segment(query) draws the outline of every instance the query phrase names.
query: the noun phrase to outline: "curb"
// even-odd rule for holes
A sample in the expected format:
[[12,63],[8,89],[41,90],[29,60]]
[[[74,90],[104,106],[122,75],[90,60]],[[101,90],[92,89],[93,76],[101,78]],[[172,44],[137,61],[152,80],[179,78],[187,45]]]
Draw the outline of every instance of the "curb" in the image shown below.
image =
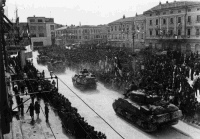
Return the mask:
[[185,123],[198,129],[200,129],[200,123],[198,122],[196,123],[188,122],[185,120],[181,119],[181,121]]

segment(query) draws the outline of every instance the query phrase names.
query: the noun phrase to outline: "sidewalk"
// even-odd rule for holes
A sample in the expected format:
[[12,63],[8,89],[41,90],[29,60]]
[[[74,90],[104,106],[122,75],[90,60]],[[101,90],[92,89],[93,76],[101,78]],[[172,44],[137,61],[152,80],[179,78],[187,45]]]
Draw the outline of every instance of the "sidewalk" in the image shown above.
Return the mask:
[[[20,126],[22,137],[24,139],[56,139],[54,138],[61,139],[71,139],[73,138],[67,135],[62,127],[61,121],[60,120],[57,114],[56,115],[51,107],[49,107],[49,123],[46,123],[46,121],[44,111],[44,105],[45,107],[43,100],[40,100],[39,102],[41,107],[40,112],[39,119],[37,119],[37,116],[34,112],[34,118],[35,122],[33,123],[31,123],[31,118],[29,112],[27,114],[26,112],[30,103],[31,103],[31,99],[24,103],[24,112],[25,112],[23,117],[20,116]],[[22,96],[23,100],[24,101],[30,98],[30,96]],[[15,134],[16,136],[17,137],[13,139],[18,139],[17,136],[17,134]],[[36,99],[35,100],[36,102]]]
[[34,118],[35,122],[33,123],[31,123],[31,119],[30,114],[28,111],[26,114],[27,109],[31,102],[30,96],[28,95],[29,96],[27,96],[25,95],[20,97],[23,98],[23,101],[29,99],[28,101],[24,103],[24,116],[22,117],[21,115],[19,116],[20,120],[16,120],[18,119],[15,117],[13,117],[11,125],[11,129],[10,133],[5,135],[4,138],[5,139],[56,139],[74,139],[74,137],[67,135],[62,127],[61,121],[60,120],[58,116],[49,105],[49,123],[46,123],[46,121],[44,113],[44,105],[45,107],[43,100],[40,100],[39,102],[41,107],[39,117],[39,119],[36,119],[37,116],[34,111]]

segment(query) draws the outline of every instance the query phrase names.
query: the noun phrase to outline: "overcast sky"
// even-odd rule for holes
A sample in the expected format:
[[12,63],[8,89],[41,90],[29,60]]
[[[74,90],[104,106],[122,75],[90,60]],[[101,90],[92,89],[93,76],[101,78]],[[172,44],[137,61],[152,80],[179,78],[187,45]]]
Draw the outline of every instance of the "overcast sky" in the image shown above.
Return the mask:
[[[15,19],[15,10],[17,6],[20,23],[21,22],[26,22],[28,17],[35,15],[35,16],[39,16],[50,17],[54,18],[55,23],[57,23],[65,25],[69,25],[73,24],[78,26],[80,21],[82,25],[92,25],[107,24],[122,17],[124,14],[126,17],[135,16],[136,12],[141,15],[145,11],[159,4],[159,2],[166,3],[166,0],[6,0],[6,14],[8,14],[9,19]],[[167,2],[172,2],[175,0],[170,0]]]

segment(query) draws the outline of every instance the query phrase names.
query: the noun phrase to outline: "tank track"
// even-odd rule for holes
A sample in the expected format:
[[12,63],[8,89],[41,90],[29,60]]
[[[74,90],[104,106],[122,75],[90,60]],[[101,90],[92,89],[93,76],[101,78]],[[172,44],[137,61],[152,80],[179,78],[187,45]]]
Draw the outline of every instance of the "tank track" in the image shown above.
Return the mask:
[[143,118],[136,116],[138,115],[131,114],[127,112],[124,110],[120,110],[120,108],[114,108],[113,106],[115,113],[116,111],[116,114],[128,121],[129,121],[134,124],[135,124],[141,128],[146,132],[153,132],[157,130],[158,129],[158,125],[153,123],[150,122],[152,121],[146,121],[142,119]]

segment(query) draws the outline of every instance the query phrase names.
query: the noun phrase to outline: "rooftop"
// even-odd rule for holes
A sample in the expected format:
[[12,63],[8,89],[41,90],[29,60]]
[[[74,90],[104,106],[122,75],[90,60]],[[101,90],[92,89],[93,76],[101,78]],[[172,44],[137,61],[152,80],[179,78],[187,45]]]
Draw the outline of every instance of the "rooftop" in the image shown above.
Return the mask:
[[124,17],[110,23],[109,24],[119,23],[124,22],[129,22],[133,21],[135,17],[128,17],[122,16]]
[[144,14],[147,12],[151,12],[163,9],[173,8],[178,7],[186,6],[199,5],[200,3],[200,1],[179,1],[169,2],[167,1],[166,3],[162,4],[161,2],[156,6],[144,12]]

